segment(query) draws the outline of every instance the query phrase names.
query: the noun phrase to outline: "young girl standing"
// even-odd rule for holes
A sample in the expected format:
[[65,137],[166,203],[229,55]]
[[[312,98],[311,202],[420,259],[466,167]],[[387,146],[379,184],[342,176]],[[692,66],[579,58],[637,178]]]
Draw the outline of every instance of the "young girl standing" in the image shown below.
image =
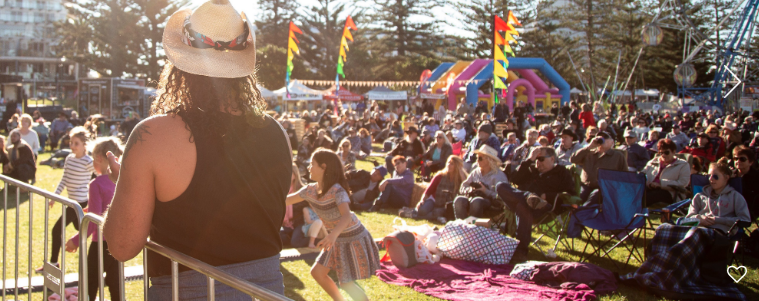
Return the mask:
[[319,149],[314,152],[309,168],[311,179],[317,182],[306,186],[296,193],[288,195],[287,204],[293,204],[306,200],[323,222],[329,234],[316,245],[322,250],[311,270],[311,274],[323,289],[335,300],[344,300],[338,288],[334,282],[328,275],[329,270],[335,270],[341,288],[347,292],[353,300],[369,300],[364,291],[356,284],[355,280],[370,278],[380,266],[379,261],[378,249],[372,237],[349,208],[350,201],[348,184],[343,172],[342,164],[337,154],[330,150]]
[[[69,134],[71,152],[66,159],[62,178],[54,194],[62,194],[64,187],[68,192],[68,197],[73,200],[78,202],[82,208],[86,208],[88,204],[88,185],[92,177],[92,173],[95,172],[92,158],[86,154],[86,144],[88,140],[88,131],[84,128],[80,126],[72,129]],[[79,230],[79,224],[75,210],[73,208],[67,207],[64,213],[66,216],[66,224],[63,226],[62,215],[55,224],[51,232],[52,240],[52,247],[50,261],[52,264],[57,266],[58,258],[62,245],[61,228],[73,223],[76,230]],[[48,205],[51,207],[56,203],[51,200]],[[41,266],[38,271],[42,270]]]
[[[89,187],[89,191],[88,212],[103,216],[113,198],[115,187],[115,183],[109,179],[108,158],[106,154],[109,152],[113,153],[115,157],[120,157],[123,152],[123,148],[120,142],[115,138],[109,137],[107,138],[100,138],[95,141],[92,153],[94,170],[99,176],[91,181]],[[116,299],[120,296],[118,270],[118,262],[112,257],[108,251],[107,242],[103,240],[103,270],[106,274],[104,283],[108,288],[112,299]],[[88,265],[88,295],[90,300],[94,300],[99,289],[98,264],[98,236],[94,236],[89,248],[87,261]],[[66,250],[69,252],[75,252],[79,246],[79,235],[78,233],[66,243]],[[88,237],[94,233],[97,228],[97,225],[91,223],[88,228],[87,235]],[[104,300],[104,296],[100,296],[100,300]]]

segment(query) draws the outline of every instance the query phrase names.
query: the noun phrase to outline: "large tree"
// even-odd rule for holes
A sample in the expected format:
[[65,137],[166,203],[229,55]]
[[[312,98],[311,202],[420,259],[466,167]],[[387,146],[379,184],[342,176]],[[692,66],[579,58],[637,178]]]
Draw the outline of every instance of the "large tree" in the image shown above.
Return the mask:
[[140,74],[144,74],[149,80],[154,81],[158,80],[162,64],[159,63],[165,59],[165,55],[161,50],[163,49],[162,40],[165,24],[169,17],[181,8],[189,4],[189,0],[134,0],[139,13],[143,16],[138,24],[145,39],[141,44],[140,57],[141,67],[137,70]]
[[256,47],[264,47],[268,45],[275,45],[283,49],[287,47],[288,40],[289,22],[294,21],[299,18],[298,10],[300,6],[296,0],[258,0],[259,13],[256,17],[255,24],[257,28],[256,43]]

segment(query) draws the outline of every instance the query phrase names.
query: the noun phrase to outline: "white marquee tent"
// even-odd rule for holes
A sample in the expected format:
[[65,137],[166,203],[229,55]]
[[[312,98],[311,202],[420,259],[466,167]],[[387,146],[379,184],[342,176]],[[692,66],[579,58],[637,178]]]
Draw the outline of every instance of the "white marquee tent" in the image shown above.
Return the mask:
[[[283,100],[288,101],[307,101],[322,100],[323,96],[322,92],[312,89],[300,83],[297,79],[292,79],[287,89],[284,87],[273,92],[276,96],[280,96]],[[290,96],[289,99],[287,96],[288,88]]]
[[371,100],[408,100],[407,91],[394,91],[384,86],[378,86],[371,90],[366,93],[366,97]]

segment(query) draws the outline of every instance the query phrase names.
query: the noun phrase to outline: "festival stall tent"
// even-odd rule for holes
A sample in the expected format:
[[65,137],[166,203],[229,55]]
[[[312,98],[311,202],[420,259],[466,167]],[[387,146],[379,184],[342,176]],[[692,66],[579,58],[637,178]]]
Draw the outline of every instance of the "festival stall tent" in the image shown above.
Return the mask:
[[340,89],[338,93],[340,95],[335,95],[335,87],[327,90],[322,91],[324,100],[332,101],[339,100],[343,102],[347,102],[351,101],[355,102],[357,101],[361,101],[365,98],[362,95],[356,94],[344,89]]
[[[289,106],[288,102],[297,101],[309,102],[314,101],[323,101],[323,96],[321,92],[310,88],[300,83],[297,79],[292,79],[287,89],[284,87],[273,92],[277,97],[281,97],[284,103]],[[313,109],[313,106],[312,106],[307,109]],[[289,91],[289,98],[288,95],[288,89]]]
[[373,89],[369,91],[365,94],[367,98],[371,100],[386,101],[393,101],[402,100],[404,101],[408,99],[407,92],[405,91],[394,91],[384,86],[378,86]]
[[264,99],[269,100],[277,97],[276,96],[272,91],[271,91],[259,85],[257,85],[258,90],[259,90],[261,95]]

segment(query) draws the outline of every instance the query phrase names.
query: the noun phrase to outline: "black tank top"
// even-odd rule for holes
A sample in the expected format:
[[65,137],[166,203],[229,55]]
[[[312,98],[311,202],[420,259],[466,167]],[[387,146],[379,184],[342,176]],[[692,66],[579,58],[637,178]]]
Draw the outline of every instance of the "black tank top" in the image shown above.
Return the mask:
[[[277,122],[267,116],[263,127],[255,128],[245,122],[245,116],[231,116],[227,133],[223,137],[210,135],[193,135],[197,156],[195,171],[189,186],[180,196],[169,202],[156,202],[150,233],[150,240],[178,251],[214,266],[218,266],[245,262],[273,256],[280,252],[282,248],[279,232],[285,213],[285,202],[290,183],[292,158],[286,136]],[[148,252],[149,277],[171,275],[170,261],[157,253]],[[180,271],[190,270],[180,265]]]

